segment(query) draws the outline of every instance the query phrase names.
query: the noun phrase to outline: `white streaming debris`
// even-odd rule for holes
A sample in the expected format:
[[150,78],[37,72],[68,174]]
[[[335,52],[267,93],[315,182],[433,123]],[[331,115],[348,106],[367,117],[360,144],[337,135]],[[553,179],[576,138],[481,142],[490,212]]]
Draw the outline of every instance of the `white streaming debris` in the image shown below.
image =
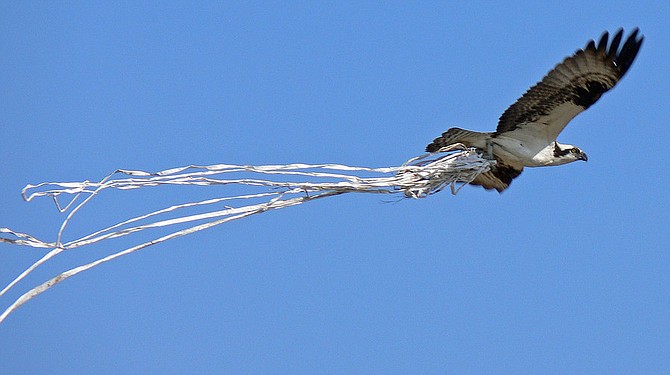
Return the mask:
[[[220,164],[205,166],[192,165],[153,173],[136,170],[118,170],[99,182],[51,182],[25,186],[22,193],[26,202],[38,197],[52,197],[59,212],[69,211],[60,228],[55,242],[45,242],[27,234],[0,227],[0,243],[52,250],[21,273],[0,292],[1,297],[36,268],[64,251],[151,229],[187,223],[202,222],[192,226],[131,247],[63,272],[23,294],[0,315],[0,322],[24,303],[65,279],[116,258],[165,241],[209,228],[230,221],[275,209],[293,206],[324,197],[352,193],[400,194],[409,198],[424,198],[450,186],[452,194],[456,194],[462,186],[470,182],[480,174],[488,171],[495,161],[485,159],[474,150],[458,145],[452,145],[434,153],[424,155],[410,160],[402,166],[381,168],[354,167],[337,164],[297,164],[256,166]],[[262,188],[261,192],[221,197],[175,205],[125,220],[72,241],[62,242],[63,232],[74,215],[95,196],[105,189],[129,190],[164,185],[243,185],[255,189]],[[165,214],[177,212],[186,208],[201,208],[204,212],[167,218]],[[59,200],[63,196],[71,197],[65,205]],[[292,181],[287,177],[299,178],[305,181]],[[227,204],[216,209],[212,206],[220,203]],[[231,175],[238,178],[224,178]],[[126,178],[114,178],[120,175]]]

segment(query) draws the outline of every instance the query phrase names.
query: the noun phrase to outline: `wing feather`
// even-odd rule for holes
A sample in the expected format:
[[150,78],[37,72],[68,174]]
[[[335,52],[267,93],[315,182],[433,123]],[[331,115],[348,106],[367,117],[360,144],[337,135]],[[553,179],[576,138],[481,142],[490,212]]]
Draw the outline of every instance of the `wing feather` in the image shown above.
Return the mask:
[[623,34],[623,29],[619,29],[608,45],[609,33],[603,33],[597,45],[593,40],[588,41],[584,49],[579,50],[559,64],[540,81],[530,89],[501,115],[495,135],[520,130],[526,135],[540,137],[551,143],[573,118],[596,102],[603,94],[614,87],[630,68],[642,44],[644,36],[637,37],[639,31],[636,27],[628,37],[623,46],[619,49]]
[[482,186],[485,190],[490,190],[494,189],[501,193],[508,188],[512,181],[522,173],[523,168],[517,168],[502,164],[499,160],[498,164],[492,167],[490,171],[480,174],[469,184]]

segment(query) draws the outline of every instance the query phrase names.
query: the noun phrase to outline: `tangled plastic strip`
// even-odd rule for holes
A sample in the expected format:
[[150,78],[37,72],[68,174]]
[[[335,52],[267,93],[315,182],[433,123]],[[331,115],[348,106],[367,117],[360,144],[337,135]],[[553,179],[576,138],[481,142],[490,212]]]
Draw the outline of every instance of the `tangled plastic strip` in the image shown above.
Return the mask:
[[[60,228],[55,242],[45,242],[27,234],[0,227],[0,242],[29,247],[52,249],[13,280],[0,292],[0,297],[38,267],[64,251],[109,239],[121,237],[149,229],[206,220],[210,221],[192,226],[128,248],[63,272],[26,292],[12,303],[0,316],[0,322],[24,303],[47,290],[63,280],[101,264],[144,248],[228,222],[266,211],[293,206],[317,199],[351,192],[385,194],[402,194],[409,198],[425,198],[450,186],[452,194],[457,194],[462,187],[490,169],[495,161],[482,158],[476,151],[457,144],[442,149],[437,153],[427,154],[411,159],[401,166],[380,168],[356,167],[337,164],[297,164],[252,166],[221,164],[206,166],[191,165],[152,173],[136,170],[118,170],[98,182],[59,182],[28,185],[23,189],[22,194],[26,202],[38,197],[52,197],[59,212],[69,211]],[[63,234],[71,219],[85,204],[102,191],[108,189],[128,190],[163,185],[194,185],[201,186],[224,185],[243,185],[264,188],[260,193],[236,195],[174,205],[120,222],[72,241],[62,242]],[[161,215],[187,208],[199,207],[226,202],[235,203],[254,199],[268,199],[260,203],[249,204],[238,207],[226,206],[220,209],[166,219],[160,219]],[[221,178],[221,174],[241,173],[247,175],[265,175],[303,177],[308,181],[297,182],[245,177],[229,179]],[[72,196],[64,206],[58,198],[62,196]],[[113,179],[118,173],[128,178]],[[146,219],[156,220],[143,224],[137,224]],[[363,174],[373,174],[364,178]],[[83,201],[76,203],[83,196]]]

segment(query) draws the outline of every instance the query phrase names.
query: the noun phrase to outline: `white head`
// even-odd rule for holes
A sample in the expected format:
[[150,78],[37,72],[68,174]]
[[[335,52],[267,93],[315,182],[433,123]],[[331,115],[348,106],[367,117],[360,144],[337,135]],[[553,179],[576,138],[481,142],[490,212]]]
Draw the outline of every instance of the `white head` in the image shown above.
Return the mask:
[[587,155],[579,148],[573,145],[561,144],[557,142],[554,142],[553,153],[554,159],[550,165],[560,165],[570,163],[578,160],[587,161],[588,159]]

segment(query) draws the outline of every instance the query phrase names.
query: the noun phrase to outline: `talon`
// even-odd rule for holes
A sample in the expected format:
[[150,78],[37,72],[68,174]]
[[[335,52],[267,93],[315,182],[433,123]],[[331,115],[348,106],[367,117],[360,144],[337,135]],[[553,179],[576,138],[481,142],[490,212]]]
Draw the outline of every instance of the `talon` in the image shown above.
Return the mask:
[[487,140],[486,144],[487,146],[487,155],[488,159],[492,160],[494,159],[493,154],[493,147],[492,142],[491,140]]

